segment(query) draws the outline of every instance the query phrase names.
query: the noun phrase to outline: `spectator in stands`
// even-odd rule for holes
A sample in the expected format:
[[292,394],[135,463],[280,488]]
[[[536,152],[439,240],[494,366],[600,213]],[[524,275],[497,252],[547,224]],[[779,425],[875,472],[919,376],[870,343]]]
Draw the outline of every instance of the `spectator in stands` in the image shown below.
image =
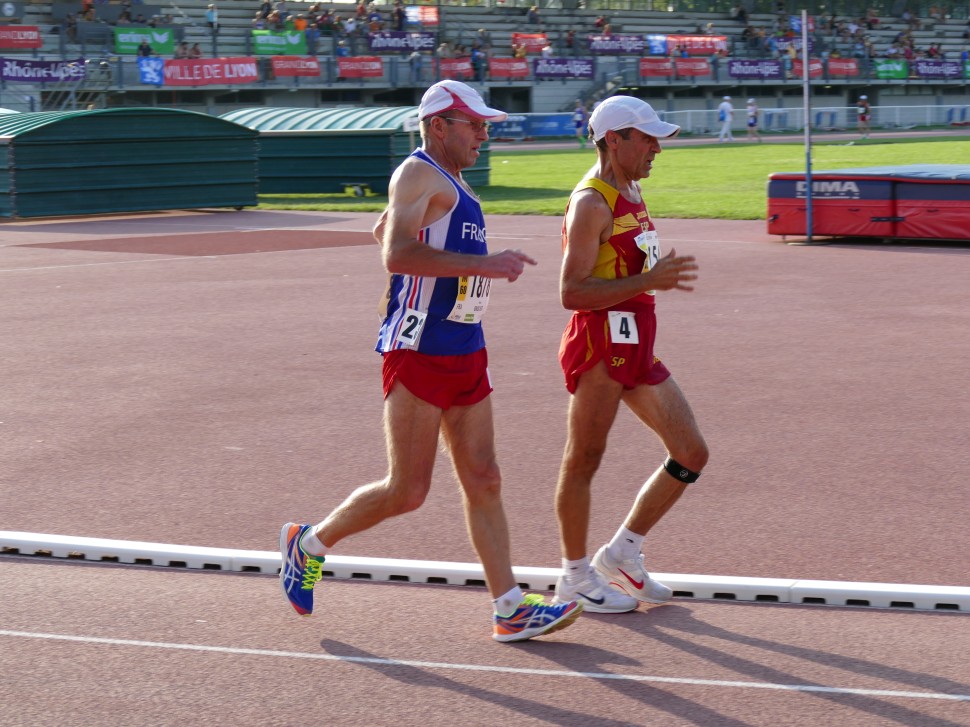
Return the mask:
[[375,6],[368,16],[368,31],[374,33],[382,31],[384,28],[384,21],[380,12]]
[[748,21],[748,13],[742,4],[738,1],[733,7],[731,11],[731,18],[740,23],[747,25]]
[[356,48],[358,33],[358,23],[355,16],[350,16],[343,21],[342,31],[349,49],[350,55],[357,55]]
[[399,32],[404,30],[406,21],[406,11],[403,2],[400,0],[395,0],[392,12],[394,30]]
[[566,34],[564,42],[567,55],[575,55],[577,48],[575,38],[575,30],[569,29]]
[[147,25],[147,20],[143,14],[138,14],[132,22],[135,25]]
[[290,13],[287,9],[285,4],[285,0],[277,0],[274,4],[273,9],[278,15],[281,23],[284,22]]
[[534,5],[529,8],[526,18],[529,25],[541,25],[541,20],[539,12],[539,9],[537,5]]
[[336,47],[335,52],[336,57],[348,57],[351,55],[350,50],[347,45],[346,40],[339,40]]
[[213,36],[219,33],[219,28],[218,9],[214,3],[209,3],[205,15],[205,21],[210,30]]
[[527,48],[525,44],[517,44],[513,43],[511,47],[512,51],[513,57],[518,59],[527,58]]
[[422,77],[423,61],[423,55],[421,51],[415,48],[409,56],[410,77],[409,79],[411,85],[421,85],[423,81]]
[[188,42],[182,41],[176,48],[174,55],[174,59],[188,59],[190,56],[190,47]]
[[70,42],[77,42],[77,16],[72,13],[68,13],[65,18],[63,26],[64,28],[64,33]]
[[257,14],[264,19],[268,18],[274,8],[270,0],[262,0],[257,11]]
[[606,23],[602,29],[602,37],[610,37],[612,34],[612,27],[611,23]]
[[492,46],[492,40],[490,32],[484,28],[479,28],[476,34],[476,40],[480,45],[483,50],[488,51]]
[[149,57],[154,55],[154,51],[148,41],[147,37],[143,37],[137,49],[137,55],[140,57]]
[[473,77],[476,82],[485,81],[486,54],[479,41],[473,41],[470,53],[470,60],[472,65]]
[[554,54],[552,46],[547,42],[542,48],[540,52],[543,58],[552,58]]
[[266,29],[267,23],[267,19],[263,16],[259,10],[257,10],[251,23],[253,30],[262,30]]
[[970,40],[970,20],[968,20],[964,31],[961,37],[965,40]]
[[599,15],[594,22],[594,26],[596,29],[601,31],[608,21],[604,15]]
[[907,7],[903,9],[899,19],[908,24],[911,30],[921,30],[921,23],[918,17],[916,17]]
[[298,13],[293,20],[293,30],[301,32],[305,32],[308,26],[308,22],[304,14]]
[[362,23],[366,21],[368,14],[368,7],[367,0],[358,0],[355,10],[355,18],[358,22]]

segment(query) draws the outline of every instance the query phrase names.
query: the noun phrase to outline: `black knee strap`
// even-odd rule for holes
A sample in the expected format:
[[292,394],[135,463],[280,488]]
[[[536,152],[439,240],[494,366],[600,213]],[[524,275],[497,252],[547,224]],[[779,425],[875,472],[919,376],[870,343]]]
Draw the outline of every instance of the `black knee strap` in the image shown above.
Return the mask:
[[694,472],[679,463],[671,457],[668,456],[663,465],[666,472],[676,479],[687,484],[694,483],[700,476],[700,472]]

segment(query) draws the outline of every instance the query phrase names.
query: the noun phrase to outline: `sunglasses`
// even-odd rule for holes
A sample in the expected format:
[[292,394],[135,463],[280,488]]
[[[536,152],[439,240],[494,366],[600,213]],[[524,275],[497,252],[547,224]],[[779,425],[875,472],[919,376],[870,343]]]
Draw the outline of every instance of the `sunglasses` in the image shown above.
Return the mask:
[[487,133],[491,131],[492,127],[491,123],[483,121],[476,121],[454,118],[441,116],[441,118],[449,122],[457,122],[470,125],[475,133],[479,133],[483,130]]

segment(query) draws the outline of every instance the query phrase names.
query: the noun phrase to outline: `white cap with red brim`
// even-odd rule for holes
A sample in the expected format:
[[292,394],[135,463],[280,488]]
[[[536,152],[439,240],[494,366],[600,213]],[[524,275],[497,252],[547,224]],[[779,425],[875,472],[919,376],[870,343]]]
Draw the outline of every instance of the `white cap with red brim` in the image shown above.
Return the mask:
[[423,120],[428,117],[452,110],[459,111],[480,119],[491,121],[501,121],[506,120],[508,113],[488,107],[478,92],[466,84],[452,80],[443,80],[431,86],[424,94],[421,100],[418,111],[419,120]]

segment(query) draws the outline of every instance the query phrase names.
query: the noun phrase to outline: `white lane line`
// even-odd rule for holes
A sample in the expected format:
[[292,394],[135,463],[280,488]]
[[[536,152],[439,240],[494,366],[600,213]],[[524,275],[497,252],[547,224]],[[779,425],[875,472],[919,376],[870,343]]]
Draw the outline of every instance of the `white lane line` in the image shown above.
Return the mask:
[[341,656],[328,654],[245,648],[79,636],[73,635],[0,630],[0,636],[121,646],[253,656],[332,661],[336,662],[374,664],[384,666],[402,666],[426,669],[517,674],[561,678],[581,678],[731,688],[776,690],[784,691],[915,699],[926,699],[956,701],[970,701],[970,695],[889,690],[830,687],[814,685],[784,684],[654,676],[646,675],[522,668],[486,665],[389,659],[374,657]]
[[215,259],[221,256],[206,255],[208,256],[192,256],[147,258],[135,260],[111,261],[92,263],[83,263],[59,265],[29,267],[4,269],[0,267],[0,273],[14,273],[18,272],[74,268],[97,266],[120,265],[142,263],[165,262],[205,259]]

